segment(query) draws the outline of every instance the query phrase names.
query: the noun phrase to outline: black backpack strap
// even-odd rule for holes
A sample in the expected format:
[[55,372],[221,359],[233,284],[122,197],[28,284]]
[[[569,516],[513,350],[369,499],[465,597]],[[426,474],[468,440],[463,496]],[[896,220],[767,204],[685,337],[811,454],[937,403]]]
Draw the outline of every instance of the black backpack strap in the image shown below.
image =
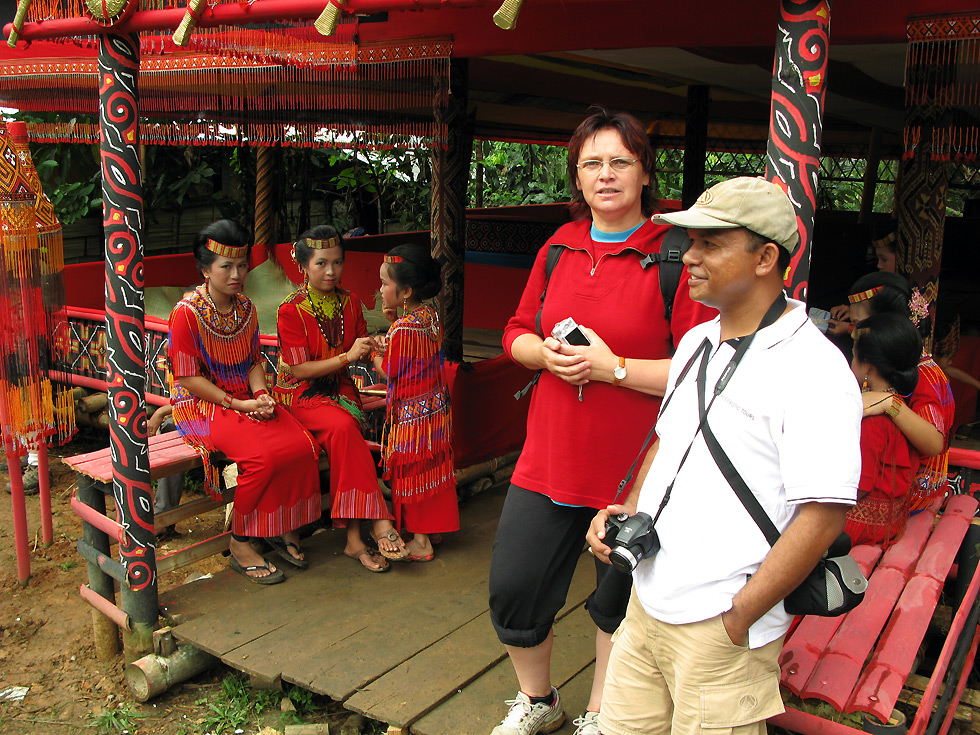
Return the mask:
[[[543,306],[551,276],[562,254],[566,248],[564,244],[552,243],[549,247],[546,257],[545,268],[545,280],[543,289],[540,298],[539,308],[535,317],[535,326],[536,332],[540,337],[544,338],[541,325]],[[540,370],[537,370],[528,384],[514,395],[515,400],[519,400],[536,385],[540,377]]]
[[691,244],[691,240],[688,236],[686,229],[673,225],[664,236],[659,253],[648,254],[640,262],[644,270],[655,264],[659,264],[659,283],[664,305],[664,313],[668,323],[671,319],[673,306],[683,269],[682,257]]
[[545,280],[543,289],[540,298],[539,309],[535,318],[535,327],[538,335],[544,338],[541,325],[543,306],[551,276],[560,258],[566,247],[561,244],[554,243],[549,246],[545,264]]

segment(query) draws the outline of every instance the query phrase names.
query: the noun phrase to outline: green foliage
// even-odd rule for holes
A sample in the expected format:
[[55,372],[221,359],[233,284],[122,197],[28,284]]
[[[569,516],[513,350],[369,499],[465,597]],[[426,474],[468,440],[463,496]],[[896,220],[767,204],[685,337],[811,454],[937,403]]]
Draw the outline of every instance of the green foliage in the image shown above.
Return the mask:
[[66,561],[59,565],[60,569],[63,571],[67,571],[78,566],[78,562],[74,561]]
[[[253,690],[246,676],[236,672],[226,675],[221,682],[221,690],[217,694],[197,701],[205,710],[204,715],[196,719],[196,732],[214,735],[238,729],[248,730],[255,727],[263,713],[271,711],[274,718],[281,724],[293,724],[302,722],[298,716],[311,714],[322,708],[313,693],[299,687],[287,686],[285,693],[271,690]],[[289,697],[297,712],[287,712],[274,717],[283,697]]]
[[[480,202],[486,207],[560,202],[569,200],[570,194],[567,172],[567,147],[557,146],[523,144],[494,141],[476,141],[475,145],[482,148],[482,161],[478,149],[471,164],[469,199],[471,206]],[[482,172],[482,190],[479,189],[479,172]]]
[[128,733],[136,735],[138,720],[146,716],[138,711],[133,703],[125,702],[114,708],[108,707],[104,709],[90,721],[90,726],[94,728],[98,735],[110,735]]

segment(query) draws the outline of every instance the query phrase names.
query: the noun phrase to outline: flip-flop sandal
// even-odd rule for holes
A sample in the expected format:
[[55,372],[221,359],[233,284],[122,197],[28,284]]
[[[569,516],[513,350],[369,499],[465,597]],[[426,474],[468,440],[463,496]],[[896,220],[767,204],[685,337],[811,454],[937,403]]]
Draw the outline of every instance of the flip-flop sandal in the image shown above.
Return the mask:
[[432,561],[434,558],[434,554],[424,555],[417,555],[410,552],[407,556],[402,559],[402,561],[407,562],[424,563]]
[[301,559],[294,557],[289,551],[290,546],[300,554],[300,549],[298,545],[279,537],[270,537],[265,540],[278,554],[283,560],[300,569],[304,569],[309,566],[309,562],[305,559]]
[[404,560],[410,553],[405,544],[396,530],[391,529],[385,533],[373,536],[376,543],[382,538],[386,539],[396,545],[401,541],[401,551],[391,551],[383,549],[379,546],[378,551],[384,558],[395,561]]
[[373,568],[366,565],[361,560],[366,554],[373,562],[377,557],[377,552],[369,548],[365,548],[355,553],[350,553],[344,552],[345,556],[353,559],[359,563],[366,571],[373,573],[383,573],[390,570],[390,565],[381,557],[383,564],[377,568]]
[[[284,581],[285,576],[281,569],[277,569],[273,572],[270,565],[267,561],[262,565],[248,566],[243,567],[232,555],[230,558],[230,568],[245,577],[250,581],[262,585],[271,585]],[[254,577],[247,572],[265,570],[270,571],[270,574],[262,577]]]

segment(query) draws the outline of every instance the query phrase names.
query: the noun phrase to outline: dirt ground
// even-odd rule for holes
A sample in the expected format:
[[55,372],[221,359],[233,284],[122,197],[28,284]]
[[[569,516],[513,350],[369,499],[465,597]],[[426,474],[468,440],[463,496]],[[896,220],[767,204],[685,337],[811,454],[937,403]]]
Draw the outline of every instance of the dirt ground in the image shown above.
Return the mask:
[[[18,583],[12,515],[5,462],[0,477],[0,695],[11,687],[29,687],[25,696],[18,702],[0,698],[0,731],[3,735],[96,733],[98,716],[122,706],[130,706],[142,715],[132,735],[191,735],[205,730],[207,707],[201,700],[219,693],[230,670],[221,666],[185,683],[145,705],[136,704],[124,682],[122,654],[107,663],[96,660],[91,638],[93,609],[79,597],[79,586],[87,582],[86,564],[74,547],[82,534],[81,523],[69,506],[76,478],[60,458],[108,446],[108,432],[84,427],[70,444],[49,451],[52,480],[53,545],[46,547],[41,542],[39,502],[37,496],[27,497],[32,576],[25,587]],[[171,551],[215,533],[224,520],[220,510],[177,524],[182,538],[161,545],[161,550]],[[220,555],[160,577],[161,592],[183,583],[189,577],[222,569],[227,564]],[[262,732],[263,723],[239,729],[238,733]]]

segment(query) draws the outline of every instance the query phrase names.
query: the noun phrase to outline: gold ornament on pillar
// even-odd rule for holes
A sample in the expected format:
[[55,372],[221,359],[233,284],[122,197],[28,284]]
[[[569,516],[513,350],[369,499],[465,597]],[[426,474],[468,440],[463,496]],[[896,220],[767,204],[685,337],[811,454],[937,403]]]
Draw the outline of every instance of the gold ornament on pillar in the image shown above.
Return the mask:
[[205,0],[189,0],[186,11],[180,23],[173,36],[174,44],[179,47],[187,47],[191,36],[201,18],[200,8],[204,5]]
[[334,34],[346,0],[328,0],[328,3],[320,15],[314,23],[314,26],[319,33],[325,36],[330,36]]
[[139,0],[84,0],[85,13],[94,21],[103,26],[112,27],[128,17],[139,5]]
[[505,0],[493,16],[494,23],[503,30],[513,30],[516,26],[518,17],[524,0]]

